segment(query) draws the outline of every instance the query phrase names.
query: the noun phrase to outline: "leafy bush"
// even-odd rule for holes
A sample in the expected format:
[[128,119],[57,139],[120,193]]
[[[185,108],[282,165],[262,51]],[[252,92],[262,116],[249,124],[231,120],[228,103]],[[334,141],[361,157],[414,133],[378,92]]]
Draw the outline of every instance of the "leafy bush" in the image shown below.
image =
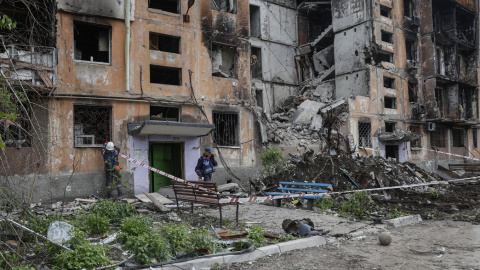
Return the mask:
[[185,224],[180,224],[178,225],[172,225],[166,226],[161,228],[161,233],[170,244],[173,250],[178,253],[183,252],[188,253],[196,251],[200,249],[206,249],[216,253],[219,247],[211,241],[213,240],[206,229],[201,229],[197,228],[192,230],[189,225]]
[[135,207],[131,206],[131,205],[126,203],[108,200],[100,200],[91,206],[91,210],[90,208],[91,213],[109,218],[113,222],[120,222],[123,218],[131,216],[137,214]]
[[112,264],[113,262],[104,255],[106,249],[100,245],[92,245],[88,243],[83,243],[78,245],[72,250],[64,250],[60,253],[55,255],[53,259],[54,260],[54,264],[62,269],[72,270],[85,269],[93,269],[98,267],[105,266]]
[[247,237],[255,247],[260,247],[264,246],[267,242],[267,241],[265,238],[262,230],[261,227],[257,226],[253,226]]
[[281,169],[285,168],[287,164],[287,162],[282,156],[284,149],[282,148],[279,149],[275,147],[271,147],[271,148],[264,150],[259,156],[263,166],[264,166],[264,173],[269,176],[273,176],[279,173]]
[[167,261],[172,259],[173,257],[168,245],[162,236],[157,232],[151,232],[149,233],[144,233],[138,236],[130,235],[126,238],[125,247],[133,251],[133,252],[137,257],[137,259],[140,263],[145,264],[151,263],[154,259],[160,261]]
[[400,210],[399,211],[396,207],[395,209],[391,210],[388,211],[386,217],[389,219],[397,218],[403,216],[407,215],[406,214]]
[[123,234],[120,236],[119,240],[124,241],[125,241],[125,237],[132,236],[138,236],[148,232],[149,230],[150,225],[148,220],[146,220],[142,216],[136,215],[138,216],[133,216],[125,218],[122,221],[120,228]]
[[282,235],[278,237],[277,242],[285,242],[295,240],[299,238],[289,234],[285,235]]
[[349,215],[347,214],[353,215],[359,217],[363,217],[367,215],[367,212],[376,209],[376,205],[372,198],[370,197],[368,193],[364,192],[354,192],[350,200],[342,202],[339,206],[339,210],[340,214],[345,215]]
[[110,220],[108,217],[97,215],[99,214],[95,214],[91,215],[86,216],[86,223],[88,230],[89,231],[95,234],[101,234],[107,232],[110,224]]
[[22,265],[25,263],[23,259],[19,256],[15,254],[11,254],[1,251],[0,252],[0,269],[15,270],[32,270],[36,269],[29,265]]
[[318,208],[323,212],[324,212],[329,209],[332,209],[334,206],[334,199],[331,197],[326,197],[322,199],[320,199],[315,201],[314,206]]

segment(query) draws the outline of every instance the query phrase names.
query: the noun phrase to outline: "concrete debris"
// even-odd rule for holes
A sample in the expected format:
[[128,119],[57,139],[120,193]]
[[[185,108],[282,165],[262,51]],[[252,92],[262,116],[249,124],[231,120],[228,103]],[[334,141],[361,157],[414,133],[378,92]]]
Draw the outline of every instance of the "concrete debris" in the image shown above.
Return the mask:
[[387,220],[386,222],[389,226],[397,228],[406,226],[422,222],[423,221],[420,215],[412,215],[410,216],[405,216],[393,219]]
[[325,106],[326,105],[322,103],[309,100],[307,100],[303,102],[298,107],[296,112],[293,115],[291,120],[293,124],[302,125],[311,123],[313,118],[318,112],[321,108]]

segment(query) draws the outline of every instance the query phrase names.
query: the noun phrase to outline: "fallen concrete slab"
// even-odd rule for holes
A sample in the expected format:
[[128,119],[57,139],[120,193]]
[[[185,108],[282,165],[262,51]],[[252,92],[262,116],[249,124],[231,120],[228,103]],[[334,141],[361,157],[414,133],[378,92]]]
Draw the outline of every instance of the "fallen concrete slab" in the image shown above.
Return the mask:
[[212,257],[202,258],[185,262],[167,265],[155,268],[142,268],[145,269],[162,269],[175,270],[182,269],[189,270],[194,268],[197,269],[208,268],[216,264],[220,265],[222,264],[239,263],[253,261],[266,256],[277,254],[289,251],[321,246],[326,244],[325,237],[320,236],[311,237],[267,246],[256,249],[252,252],[236,255],[227,255]]
[[422,222],[423,221],[420,215],[412,215],[410,216],[405,216],[393,219],[388,220],[386,221],[389,226],[397,228],[406,226]]
[[[173,204],[175,203],[171,200],[155,192],[153,193],[152,193],[147,194],[153,197],[153,198],[162,204]],[[136,198],[143,202],[149,203],[152,201],[144,194],[138,194],[134,196],[136,197]]]

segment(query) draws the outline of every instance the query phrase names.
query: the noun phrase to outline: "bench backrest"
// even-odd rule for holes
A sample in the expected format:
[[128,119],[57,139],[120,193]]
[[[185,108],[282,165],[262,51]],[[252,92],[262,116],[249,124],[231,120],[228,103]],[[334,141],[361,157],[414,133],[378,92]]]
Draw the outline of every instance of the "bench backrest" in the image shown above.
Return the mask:
[[329,192],[327,190],[323,190],[322,187],[329,187],[329,184],[319,183],[312,183],[292,182],[280,182],[278,183],[284,186],[282,187],[278,187],[278,189],[284,191],[282,192],[289,191],[309,192],[318,193],[325,193]]
[[[172,186],[176,197],[181,200],[184,199],[188,199],[189,201],[193,200],[200,203],[212,203],[217,202],[220,198],[220,194],[204,191],[186,184],[174,181],[172,181]],[[217,184],[216,182],[204,181],[187,181],[197,185],[204,188],[214,191],[218,193]]]

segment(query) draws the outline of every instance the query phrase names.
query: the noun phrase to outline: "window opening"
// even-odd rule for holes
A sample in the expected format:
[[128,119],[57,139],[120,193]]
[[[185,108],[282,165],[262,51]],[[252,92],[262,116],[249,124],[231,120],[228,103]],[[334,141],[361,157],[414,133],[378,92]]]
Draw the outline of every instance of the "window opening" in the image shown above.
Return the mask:
[[391,11],[392,9],[386,6],[382,5],[380,5],[380,15],[384,17],[391,18]]
[[217,10],[218,11],[231,13],[236,14],[237,10],[237,0],[211,0],[211,9]]
[[181,38],[179,37],[172,36],[155,33],[150,32],[149,36],[150,42],[150,50],[154,50],[167,52],[171,53],[180,54],[180,44]]
[[74,21],[74,60],[103,63],[110,63],[110,50],[111,46],[110,31],[112,27]]
[[371,123],[365,122],[358,122],[359,146],[364,147],[372,147],[371,132]]
[[409,102],[416,103],[417,101],[417,85],[418,84],[409,82],[408,84],[408,88]]
[[238,133],[238,113],[225,113],[213,112],[213,120],[215,127],[214,137],[215,139],[215,143],[221,146],[239,146]]
[[446,135],[446,129],[437,127],[435,132],[430,132],[430,134],[431,146],[440,147],[445,147]]
[[102,147],[105,141],[111,141],[111,107],[78,106],[74,106],[74,125],[75,147]]
[[387,88],[395,89],[395,79],[393,78],[388,77],[384,76],[383,78],[384,82],[384,87]]
[[416,50],[415,41],[406,39],[405,42],[406,50],[406,54],[407,60],[416,60]]
[[465,134],[464,129],[452,129],[452,141],[453,147],[464,147],[465,145]]
[[[421,148],[421,139],[417,139],[410,142],[410,147],[417,148]],[[421,134],[421,126],[410,126],[410,131],[413,133],[417,134]]]
[[385,122],[385,132],[394,132],[396,128],[396,123],[394,122]]
[[393,34],[382,30],[381,33],[381,39],[384,43],[385,42],[393,44]]
[[[15,147],[19,148],[24,147],[31,147],[31,123],[28,116],[30,113],[29,106],[23,106],[19,103],[17,103],[15,113],[17,116],[14,120],[10,120],[4,117],[0,119],[0,132],[1,138],[6,147]],[[3,109],[0,103],[0,109],[6,112],[13,112],[13,110]],[[23,108],[27,109],[26,112]]]
[[262,67],[261,48],[251,47],[251,74],[252,78],[261,79],[262,79]]
[[399,146],[397,145],[385,145],[385,157],[388,158],[394,159],[398,161],[399,159]]
[[172,13],[179,14],[180,4],[179,6],[180,1],[178,0],[149,0],[148,3],[148,8],[157,9],[168,12]]
[[263,92],[264,91],[256,89],[258,90],[255,90],[255,95],[257,107],[258,106],[263,108]]
[[177,68],[167,67],[162,66],[150,65],[150,83],[161,84],[172,85],[176,85],[181,86],[182,76],[181,74],[182,72],[181,68]]
[[478,136],[477,129],[473,129],[472,132],[473,130],[473,146],[474,148],[478,148]]
[[414,11],[413,1],[411,0],[404,0],[404,16],[409,17],[413,17],[413,9]]
[[231,77],[236,78],[236,65],[237,55],[235,47],[217,44],[212,44],[212,75],[218,77],[222,77],[229,78]]
[[260,7],[252,5],[250,5],[250,33],[251,37],[261,38],[261,22],[260,11]]
[[393,62],[393,54],[389,53],[386,53],[382,52],[378,54],[379,58],[379,61],[384,62],[394,63]]
[[384,97],[384,100],[385,108],[394,109],[396,109],[396,98],[390,97]]
[[168,121],[172,121],[179,122],[179,115],[180,109],[175,107],[154,106],[150,106],[150,119],[153,120]]

